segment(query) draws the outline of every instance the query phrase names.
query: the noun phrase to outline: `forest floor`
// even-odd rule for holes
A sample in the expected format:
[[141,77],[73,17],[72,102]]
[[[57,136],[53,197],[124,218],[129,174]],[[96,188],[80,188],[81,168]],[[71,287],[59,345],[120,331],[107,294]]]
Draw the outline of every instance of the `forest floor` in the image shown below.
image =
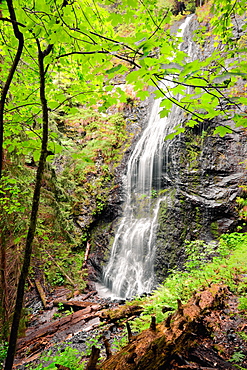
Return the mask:
[[[228,288],[219,286],[217,292],[212,293],[214,288],[209,287],[195,294],[188,303],[182,305],[178,303],[178,310],[167,318],[163,323],[144,331],[137,335],[128,334],[129,343],[120,351],[101,363],[97,368],[107,370],[116,369],[164,369],[168,370],[185,369],[247,369],[247,320],[246,313],[240,310],[237,296],[230,292]],[[42,363],[39,357],[45,350],[51,349],[54,354],[58,348],[64,348],[68,346],[78,349],[82,355],[82,360],[88,361],[92,344],[99,345],[101,349],[101,355],[105,356],[105,337],[110,344],[119,342],[126,331],[124,329],[128,321],[141,314],[142,308],[136,304],[125,306],[123,302],[100,298],[95,291],[74,296],[68,300],[68,295],[72,293],[66,288],[60,287],[47,297],[47,308],[43,311],[36,291],[32,290],[27,297],[27,306],[32,307],[33,313],[29,318],[29,323],[24,337],[19,339],[15,367],[23,370],[28,363],[37,364]],[[112,310],[113,314],[108,313]]]

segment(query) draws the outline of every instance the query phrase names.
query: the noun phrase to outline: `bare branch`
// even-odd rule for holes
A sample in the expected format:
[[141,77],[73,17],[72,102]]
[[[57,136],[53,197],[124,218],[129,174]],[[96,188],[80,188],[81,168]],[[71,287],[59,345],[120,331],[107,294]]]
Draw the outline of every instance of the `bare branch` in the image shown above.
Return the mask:
[[[136,50],[123,43],[118,41],[104,36],[92,31],[90,31],[90,33],[102,39],[112,42],[112,43],[121,45],[127,49],[133,51],[135,54],[136,52]],[[140,52],[136,53],[139,54],[141,56],[143,56],[143,53],[138,53]]]
[[8,113],[12,111],[17,110],[24,107],[28,106],[39,105],[40,107],[40,103],[34,102],[33,103],[29,103],[18,106],[7,110],[4,110],[4,113]]
[[15,24],[17,26],[25,27],[27,26],[22,23],[18,22],[15,20],[10,19],[5,17],[0,17],[0,21],[6,21],[12,23],[13,25]]

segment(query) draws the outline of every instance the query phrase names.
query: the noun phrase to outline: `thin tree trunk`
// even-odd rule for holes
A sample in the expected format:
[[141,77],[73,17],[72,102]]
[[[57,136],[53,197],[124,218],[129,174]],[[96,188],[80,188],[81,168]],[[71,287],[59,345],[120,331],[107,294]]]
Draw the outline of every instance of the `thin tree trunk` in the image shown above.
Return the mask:
[[4,109],[8,92],[14,75],[18,64],[20,60],[24,45],[24,39],[23,35],[20,31],[16,19],[15,11],[14,9],[12,0],[7,0],[7,4],[15,36],[19,42],[17,51],[11,67],[6,81],[3,87],[1,96],[0,101],[0,180],[2,176],[3,164],[3,144],[4,124]]
[[32,208],[29,227],[26,241],[23,264],[18,284],[16,302],[10,336],[7,356],[5,364],[5,370],[11,370],[13,365],[17,342],[19,325],[21,317],[24,296],[25,284],[27,278],[30,265],[32,250],[32,245],[35,233],[37,220],[41,189],[43,175],[47,156],[48,132],[48,109],[45,94],[45,81],[44,58],[48,55],[52,48],[50,44],[47,49],[42,53],[39,40],[36,40],[38,48],[38,56],[40,80],[40,99],[42,106],[42,118],[43,122],[42,143],[40,158],[36,176],[36,182],[33,197]]
[[8,336],[9,306],[8,293],[7,280],[6,273],[7,269],[6,264],[6,242],[4,234],[4,227],[3,229],[3,233],[0,237],[1,255],[1,304],[3,312],[3,336],[4,340],[7,340]]

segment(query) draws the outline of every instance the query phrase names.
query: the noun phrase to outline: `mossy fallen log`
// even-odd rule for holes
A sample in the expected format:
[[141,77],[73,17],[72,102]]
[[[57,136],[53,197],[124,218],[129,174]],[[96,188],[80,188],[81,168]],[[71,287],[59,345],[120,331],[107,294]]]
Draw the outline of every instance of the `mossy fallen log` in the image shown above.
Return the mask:
[[144,308],[137,304],[133,304],[131,305],[125,305],[112,309],[106,309],[101,311],[100,315],[100,319],[109,322],[114,322],[131,317],[131,316],[135,317],[140,315],[142,313],[143,309]]
[[94,302],[86,301],[69,301],[59,300],[55,300],[53,303],[54,306],[61,306],[65,308],[63,309],[67,309],[71,308],[75,311],[81,310],[88,307],[95,306],[95,304]]
[[[203,291],[196,293],[187,304],[183,304],[179,303],[177,311],[169,316],[163,323],[156,325],[154,331],[154,319],[152,322],[151,327],[138,335],[127,345],[119,352],[115,355],[111,357],[97,367],[101,370],[139,370],[168,369],[173,358],[183,353],[193,346],[195,339],[203,329],[203,319],[209,311],[222,306],[228,291],[226,286],[219,284],[213,284]],[[232,365],[223,360],[217,369],[234,369]]]

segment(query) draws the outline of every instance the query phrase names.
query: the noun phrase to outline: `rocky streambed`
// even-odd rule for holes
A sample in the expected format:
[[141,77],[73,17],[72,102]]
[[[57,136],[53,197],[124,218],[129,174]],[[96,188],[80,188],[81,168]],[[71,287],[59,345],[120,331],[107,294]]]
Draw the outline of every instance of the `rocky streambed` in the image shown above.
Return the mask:
[[[123,301],[112,301],[98,297],[96,292],[91,292],[64,300],[69,291],[60,287],[47,298],[48,308],[44,311],[38,311],[41,307],[40,302],[37,306],[37,296],[33,295],[32,307],[37,308],[30,320],[30,324],[26,332],[26,336],[19,340],[15,368],[26,369],[25,365],[30,364],[35,368],[36,365],[48,366],[49,362],[42,360],[40,355],[47,350],[53,355],[65,351],[68,346],[77,350],[82,361],[88,363],[92,344],[96,344],[100,351],[101,361],[92,368],[104,370],[119,369],[135,370],[144,368],[173,370],[184,369],[223,369],[247,368],[247,343],[245,339],[247,328],[247,322],[246,315],[239,308],[238,297],[230,291],[228,287],[222,284],[210,284],[194,294],[188,302],[183,304],[179,300],[177,310],[169,315],[162,323],[157,325],[153,316],[150,327],[139,334],[132,333],[127,323],[141,313],[142,308],[135,304],[126,306]],[[125,346],[121,351],[120,346],[114,351],[113,344],[121,341],[124,326],[128,326]],[[73,306],[75,311],[54,320],[54,314],[59,314],[59,301],[66,313]],[[66,369],[60,365],[58,356],[57,365],[58,369]],[[244,276],[235,277],[241,280]]]
[[26,309],[29,313],[28,318],[28,325],[22,337],[18,341],[14,367],[20,369],[25,369],[27,364],[32,363],[32,367],[41,362],[40,356],[48,350],[50,354],[54,354],[58,351],[64,350],[68,346],[78,350],[81,354],[89,355],[92,344],[99,344],[102,348],[103,354],[105,350],[104,340],[112,342],[122,338],[126,322],[131,318],[138,316],[143,309],[135,304],[132,306],[125,306],[125,300],[120,300],[100,297],[97,291],[89,291],[83,294],[79,292],[74,292],[64,287],[59,287],[49,294],[45,295],[45,304],[41,300],[37,290],[34,286],[26,296]]

